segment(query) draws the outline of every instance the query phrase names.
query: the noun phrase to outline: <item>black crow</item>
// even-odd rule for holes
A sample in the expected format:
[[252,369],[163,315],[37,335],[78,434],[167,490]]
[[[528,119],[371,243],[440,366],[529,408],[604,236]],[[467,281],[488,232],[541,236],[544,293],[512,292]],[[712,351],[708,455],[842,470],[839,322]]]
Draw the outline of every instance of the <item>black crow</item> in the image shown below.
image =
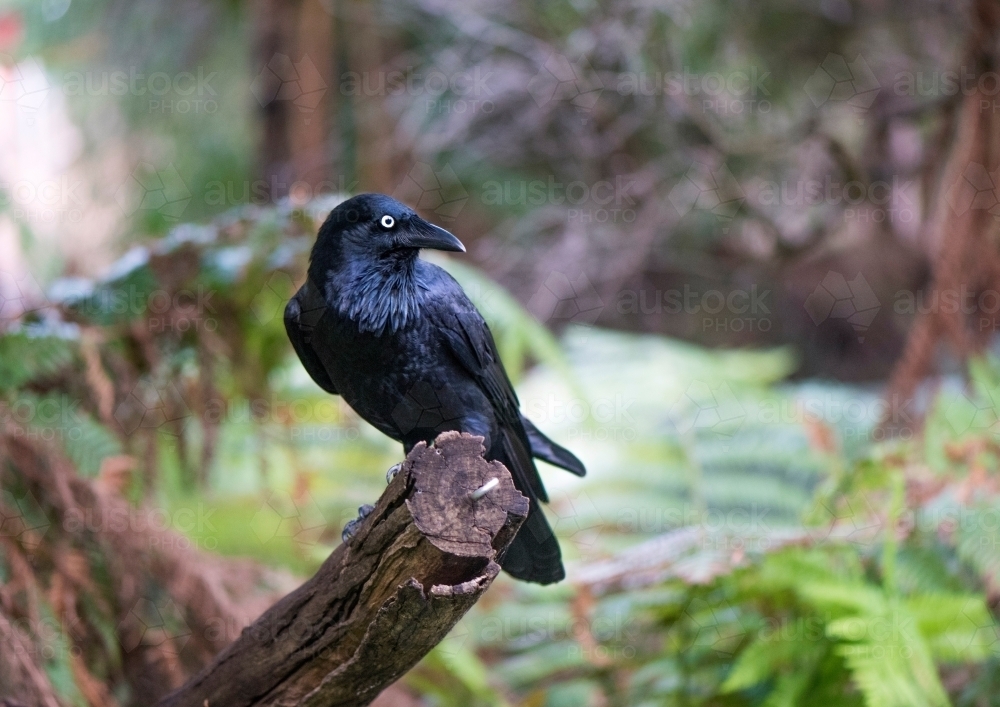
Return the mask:
[[583,477],[584,465],[571,453],[548,439],[519,411],[519,403],[488,326],[460,286],[446,271],[417,257],[420,248],[464,252],[464,245],[451,233],[419,217],[412,209],[383,194],[360,194],[335,207],[321,227],[311,255],[307,281],[288,303],[284,317],[287,333],[305,369],[324,391],[341,395],[358,414],[409,451],[420,441],[431,442],[443,431],[454,430],[483,436],[487,460],[499,460],[511,472],[516,487],[531,500],[529,516],[501,561],[503,569],[518,579],[546,584],[565,578],[559,545],[537,502],[549,500],[533,460],[534,456]]

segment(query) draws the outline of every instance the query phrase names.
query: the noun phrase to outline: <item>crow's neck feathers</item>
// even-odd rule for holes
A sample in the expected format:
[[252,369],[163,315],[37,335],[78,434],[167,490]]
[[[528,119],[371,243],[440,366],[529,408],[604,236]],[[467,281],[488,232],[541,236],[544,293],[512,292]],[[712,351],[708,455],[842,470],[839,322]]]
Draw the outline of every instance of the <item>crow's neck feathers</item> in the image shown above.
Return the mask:
[[416,251],[409,253],[399,252],[376,260],[348,263],[336,269],[326,269],[317,284],[321,286],[327,302],[341,314],[356,323],[360,332],[369,332],[377,336],[399,331],[415,320],[419,314],[427,287],[421,274]]

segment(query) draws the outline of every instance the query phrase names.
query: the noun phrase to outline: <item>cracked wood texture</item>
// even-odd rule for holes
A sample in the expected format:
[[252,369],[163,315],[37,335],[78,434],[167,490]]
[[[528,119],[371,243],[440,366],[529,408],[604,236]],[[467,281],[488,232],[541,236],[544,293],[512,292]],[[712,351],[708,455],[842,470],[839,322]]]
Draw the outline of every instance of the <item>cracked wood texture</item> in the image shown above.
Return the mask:
[[[429,652],[483,594],[500,570],[497,558],[506,548],[528,513],[528,500],[515,489],[509,472],[498,462],[485,462],[481,437],[446,431],[430,446],[417,445],[352,539],[338,547],[310,580],[275,604],[218,655],[206,669],[158,703],[159,707],[326,706],[365,706]],[[501,483],[483,498],[473,502],[471,493],[494,477]]]

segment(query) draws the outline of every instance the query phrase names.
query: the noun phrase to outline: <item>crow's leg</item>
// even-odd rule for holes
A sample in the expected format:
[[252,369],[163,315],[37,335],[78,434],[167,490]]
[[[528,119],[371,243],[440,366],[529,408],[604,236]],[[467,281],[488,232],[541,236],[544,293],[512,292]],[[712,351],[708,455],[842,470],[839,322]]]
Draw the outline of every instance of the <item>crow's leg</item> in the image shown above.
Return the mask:
[[[366,504],[359,507],[357,517],[346,523],[342,531],[342,538],[343,542],[347,542],[355,533],[361,522],[374,510],[374,506],[370,504]],[[386,476],[387,484],[391,482],[400,471],[402,467],[401,462],[394,465],[387,471]]]
[[358,516],[347,523],[345,525],[342,531],[342,541],[346,543],[353,536],[364,519],[374,510],[374,506],[370,504],[366,504],[358,507]]

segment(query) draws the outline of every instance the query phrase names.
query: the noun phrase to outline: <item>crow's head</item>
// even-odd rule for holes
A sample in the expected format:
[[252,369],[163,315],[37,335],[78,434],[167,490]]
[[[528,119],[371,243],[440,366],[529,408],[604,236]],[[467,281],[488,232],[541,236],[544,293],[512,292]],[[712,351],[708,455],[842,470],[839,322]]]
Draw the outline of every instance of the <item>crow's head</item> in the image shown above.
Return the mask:
[[358,324],[361,331],[379,335],[385,331],[396,331],[405,326],[418,315],[427,287],[420,279],[417,254],[421,248],[463,252],[465,248],[455,236],[421,218],[411,209],[392,198],[381,194],[361,194],[344,202],[332,211],[320,229],[311,257],[309,277],[323,292],[327,303]]
[[425,248],[446,251],[465,252],[465,246],[449,232],[424,220],[411,209],[393,198],[380,194],[360,194],[338,205],[330,214],[320,229],[316,245],[317,250],[348,261],[376,259],[415,257],[419,249]]

